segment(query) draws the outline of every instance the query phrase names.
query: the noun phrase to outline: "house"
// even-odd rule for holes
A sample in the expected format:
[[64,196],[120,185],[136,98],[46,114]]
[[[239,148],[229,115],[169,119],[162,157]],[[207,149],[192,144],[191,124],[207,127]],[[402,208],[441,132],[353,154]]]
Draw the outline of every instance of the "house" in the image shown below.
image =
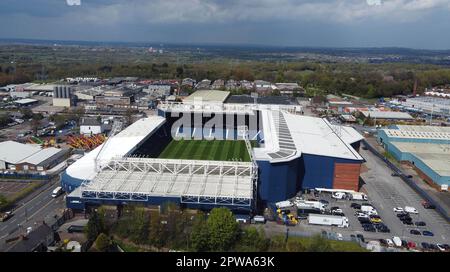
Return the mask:
[[52,245],[55,241],[55,235],[53,231],[45,222],[25,236],[21,236],[20,240],[12,247],[7,252],[46,252],[48,246]]
[[225,86],[225,81],[222,79],[218,79],[214,81],[211,87],[211,89],[216,90],[220,90],[224,88]]
[[304,93],[304,90],[296,83],[276,83],[275,85],[278,90],[279,90],[281,95],[293,95],[295,91],[296,92],[299,92]]
[[80,127],[80,134],[87,135],[94,135],[103,133],[105,129],[104,128],[103,123],[102,125],[101,120],[96,119],[98,118],[92,118],[86,117],[82,119]]

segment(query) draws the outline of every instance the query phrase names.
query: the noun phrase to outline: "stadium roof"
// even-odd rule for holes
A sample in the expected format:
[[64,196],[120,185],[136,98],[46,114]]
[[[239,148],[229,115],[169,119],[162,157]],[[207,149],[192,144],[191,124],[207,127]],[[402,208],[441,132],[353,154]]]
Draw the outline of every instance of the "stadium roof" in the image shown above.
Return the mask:
[[98,162],[107,162],[113,158],[124,156],[132,152],[142,142],[151,135],[151,132],[165,123],[165,118],[157,116],[152,116],[152,117],[140,119],[116,135],[112,137],[106,142],[90,152],[86,155],[67,168],[67,174],[79,179],[89,179],[94,177],[96,173],[95,164],[95,160],[98,154]]
[[209,90],[198,90],[183,100],[186,104],[187,101],[188,103],[197,102],[203,101],[204,102],[223,103],[227,98],[230,94],[230,92],[229,91]]
[[51,147],[43,149],[37,146],[28,144],[22,144],[17,142],[11,141],[8,141],[0,143],[0,160],[13,164],[28,163],[34,165],[38,165],[55,155],[62,151],[60,149]]
[[254,149],[256,160],[269,160],[273,162],[284,161],[289,161],[300,156],[302,153],[316,155],[333,157],[354,160],[363,160],[363,158],[349,145],[363,138],[351,127],[332,126],[326,119],[296,115],[281,110],[279,119],[275,111],[263,111],[262,115],[264,131],[264,146]]
[[384,111],[361,111],[362,114],[366,117],[368,117],[380,119],[402,119],[400,120],[415,119],[409,114],[404,112]]

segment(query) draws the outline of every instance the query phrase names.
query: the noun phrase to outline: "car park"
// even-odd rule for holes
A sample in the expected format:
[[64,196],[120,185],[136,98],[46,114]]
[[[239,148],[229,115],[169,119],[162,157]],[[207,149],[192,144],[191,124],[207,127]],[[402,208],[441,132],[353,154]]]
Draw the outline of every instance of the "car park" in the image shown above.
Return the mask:
[[427,230],[423,231],[422,230],[422,235],[427,236],[434,236],[434,234],[430,231],[425,231]]
[[413,229],[411,231],[410,229],[410,234],[417,235],[421,235],[420,231]]

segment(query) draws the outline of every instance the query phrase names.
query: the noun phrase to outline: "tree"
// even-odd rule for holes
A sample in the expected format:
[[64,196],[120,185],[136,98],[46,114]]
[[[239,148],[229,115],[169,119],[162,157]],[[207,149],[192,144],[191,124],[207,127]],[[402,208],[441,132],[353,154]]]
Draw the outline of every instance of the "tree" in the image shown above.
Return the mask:
[[95,241],[95,246],[99,251],[104,252],[108,250],[111,246],[112,243],[110,239],[106,234],[102,233],[100,233]]
[[165,243],[165,232],[164,227],[161,222],[161,218],[159,214],[157,213],[152,213],[150,217],[150,222],[149,226],[148,239],[149,244],[150,244],[158,248],[164,247]]
[[312,239],[311,243],[310,244],[307,248],[307,251],[310,252],[331,252],[333,251],[329,240],[325,238],[324,238],[320,235],[315,235]]
[[102,212],[101,214],[96,211],[94,211],[89,219],[88,223],[85,228],[85,233],[87,237],[88,240],[93,241],[96,239],[99,234],[106,231],[104,224],[103,216]]
[[228,251],[235,243],[239,233],[239,226],[232,212],[229,209],[221,207],[223,208],[216,208],[212,209],[209,216],[207,220],[207,225],[209,236],[209,246],[211,250],[216,251]]
[[267,250],[269,246],[269,241],[265,236],[263,229],[259,230],[254,227],[249,227],[244,230],[242,234],[236,247],[236,251],[247,252],[262,252],[267,251]]
[[200,214],[195,215],[194,219],[193,220],[193,225],[190,237],[190,247],[193,251],[200,252],[204,252],[209,250],[209,245],[208,243],[209,239],[209,235],[208,228],[206,224],[206,220],[204,215],[200,213]]
[[139,244],[144,242],[147,241],[148,237],[149,227],[149,217],[147,213],[144,208],[139,207],[135,209],[134,209],[132,218],[130,224],[131,229],[130,234],[130,239],[134,242]]
[[301,242],[294,239],[289,239],[287,242],[286,246],[286,250],[289,252],[303,252],[305,251],[305,247]]

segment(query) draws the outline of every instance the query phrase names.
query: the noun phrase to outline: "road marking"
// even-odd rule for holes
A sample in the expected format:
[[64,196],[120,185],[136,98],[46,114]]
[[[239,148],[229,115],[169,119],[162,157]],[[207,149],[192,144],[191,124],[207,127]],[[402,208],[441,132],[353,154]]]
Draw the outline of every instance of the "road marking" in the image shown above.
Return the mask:
[[26,220],[21,223],[23,224],[27,222],[27,221],[33,217],[38,213],[51,204],[52,204],[52,201],[49,201],[49,202],[34,213],[26,218]]
[[17,219],[18,218],[15,218],[13,219],[8,223],[14,223]]
[[1,231],[5,230],[5,229],[9,226],[5,226],[1,229],[0,230]]

